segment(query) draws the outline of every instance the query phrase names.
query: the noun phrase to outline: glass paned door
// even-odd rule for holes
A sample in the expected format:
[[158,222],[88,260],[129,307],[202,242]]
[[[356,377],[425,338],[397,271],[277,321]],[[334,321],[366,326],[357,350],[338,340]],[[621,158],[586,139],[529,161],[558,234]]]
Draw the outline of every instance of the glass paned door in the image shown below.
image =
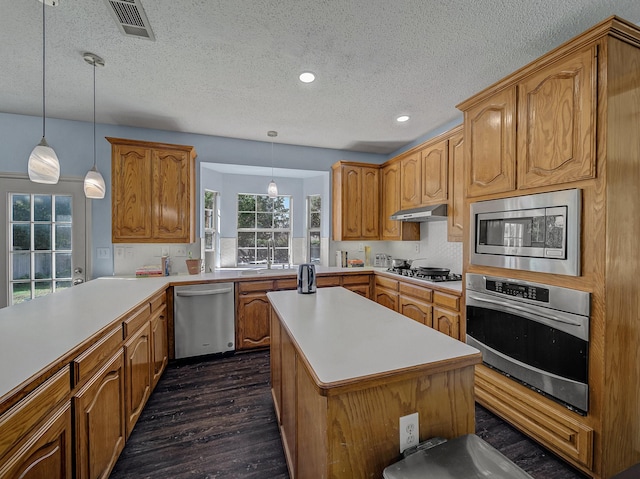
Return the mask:
[[2,246],[7,258],[0,282],[6,294],[0,295],[0,306],[16,304],[71,287],[75,283],[84,282],[86,262],[86,201],[82,188],[82,181],[62,180],[56,185],[38,185],[22,179],[0,178],[0,191],[3,203],[0,218],[7,234],[3,235]]

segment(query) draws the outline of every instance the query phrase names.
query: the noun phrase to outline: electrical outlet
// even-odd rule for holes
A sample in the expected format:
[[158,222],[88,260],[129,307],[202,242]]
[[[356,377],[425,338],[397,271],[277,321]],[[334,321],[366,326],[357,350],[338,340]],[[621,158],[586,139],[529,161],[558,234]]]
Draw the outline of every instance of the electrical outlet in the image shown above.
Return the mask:
[[359,243],[358,246],[358,250],[359,252],[363,252],[364,250],[364,243]]
[[186,257],[187,255],[187,250],[186,246],[174,246],[174,256],[179,257]]
[[410,447],[415,446],[419,443],[419,417],[417,412],[399,418],[399,426],[400,448],[401,453],[406,449]]
[[415,243],[414,247],[414,251],[415,253],[419,253],[420,251],[420,243]]

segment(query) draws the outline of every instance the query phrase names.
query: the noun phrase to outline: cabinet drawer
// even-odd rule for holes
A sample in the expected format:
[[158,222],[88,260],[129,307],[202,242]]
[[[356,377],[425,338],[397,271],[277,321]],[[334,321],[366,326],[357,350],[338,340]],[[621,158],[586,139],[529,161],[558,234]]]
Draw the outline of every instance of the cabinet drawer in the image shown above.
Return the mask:
[[398,291],[398,287],[399,281],[380,276],[376,276],[375,281],[376,287],[381,287],[395,291]]
[[485,366],[478,365],[475,372],[475,392],[478,402],[517,427],[559,455],[569,459],[588,468],[592,468],[594,433],[593,429],[580,421],[576,415],[556,409],[554,404],[549,400],[530,391],[525,387],[491,370]]
[[150,300],[151,313],[155,312],[157,310],[163,306],[166,302],[166,296],[165,292],[162,292]]
[[271,291],[275,289],[274,281],[270,280],[265,280],[261,281],[257,281],[243,282],[238,283],[238,294],[245,294],[249,292],[256,292],[261,291],[265,292],[267,291]]
[[407,296],[411,296],[415,298],[420,299],[427,302],[432,302],[433,291],[429,289],[407,283],[402,283],[402,281],[399,285],[399,289],[400,293]]
[[150,319],[150,304],[145,304],[133,313],[126,319],[125,319],[123,324],[124,328],[124,335],[125,339],[138,330],[144,323]]
[[276,290],[288,290],[297,289],[297,279],[295,278],[281,278],[283,279],[278,279],[274,281]]
[[12,446],[23,437],[52,410],[60,402],[69,396],[71,388],[70,368],[65,367],[20,401],[0,417],[0,458],[5,455]]
[[343,278],[342,285],[367,284],[368,285],[370,281],[370,275],[359,274],[355,275],[348,274],[341,277]]
[[461,297],[437,291],[434,291],[433,296],[433,302],[436,304],[455,311],[460,311],[460,298]]
[[333,287],[340,286],[341,284],[341,280],[340,276],[318,276],[317,279],[317,287]]
[[88,349],[72,361],[73,372],[74,376],[74,384],[76,385],[85,380],[90,374],[94,370],[106,360],[112,356],[114,352],[119,348],[123,338],[123,328],[119,325],[107,333]]

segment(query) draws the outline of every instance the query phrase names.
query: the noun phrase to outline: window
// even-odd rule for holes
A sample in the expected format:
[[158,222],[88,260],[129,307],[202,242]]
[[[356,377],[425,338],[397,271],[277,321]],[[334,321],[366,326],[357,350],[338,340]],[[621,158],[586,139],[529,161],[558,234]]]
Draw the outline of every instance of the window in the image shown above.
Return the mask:
[[205,251],[214,251],[217,239],[216,239],[218,223],[218,211],[217,204],[218,194],[217,192],[205,189],[204,198],[204,233]]
[[307,197],[307,242],[308,260],[309,262],[319,264],[320,260],[321,244],[320,246],[321,236],[321,195],[311,195]]
[[70,287],[72,283],[72,197],[64,195],[22,194],[9,194],[10,206],[10,218],[9,222],[10,236],[10,274],[9,278],[10,292],[10,304],[15,304],[62,289]]
[[272,238],[274,245],[274,252],[272,260],[274,264],[286,264],[290,262],[291,237],[291,196],[280,196],[272,200],[267,195],[245,194],[238,194],[238,238],[237,265],[267,264],[267,253],[268,241]]

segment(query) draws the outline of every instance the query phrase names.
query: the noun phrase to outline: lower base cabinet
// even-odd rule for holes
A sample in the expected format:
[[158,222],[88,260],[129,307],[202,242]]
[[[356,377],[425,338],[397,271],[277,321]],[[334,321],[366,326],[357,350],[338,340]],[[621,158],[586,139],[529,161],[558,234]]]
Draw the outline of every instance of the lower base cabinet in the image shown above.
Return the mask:
[[150,323],[146,322],[132,337],[127,340],[124,346],[125,358],[125,374],[126,382],[125,391],[126,403],[125,407],[126,417],[126,437],[129,437],[151,393],[151,342]]
[[75,424],[76,479],[106,479],[112,470],[124,446],[126,437],[125,414],[125,380],[124,355],[121,347],[106,363],[73,397]]
[[72,426],[71,403],[67,401],[45,420],[36,430],[14,446],[13,451],[6,460],[3,459],[0,469],[0,478],[41,479],[72,479],[73,475],[72,456],[72,442],[71,435]]

